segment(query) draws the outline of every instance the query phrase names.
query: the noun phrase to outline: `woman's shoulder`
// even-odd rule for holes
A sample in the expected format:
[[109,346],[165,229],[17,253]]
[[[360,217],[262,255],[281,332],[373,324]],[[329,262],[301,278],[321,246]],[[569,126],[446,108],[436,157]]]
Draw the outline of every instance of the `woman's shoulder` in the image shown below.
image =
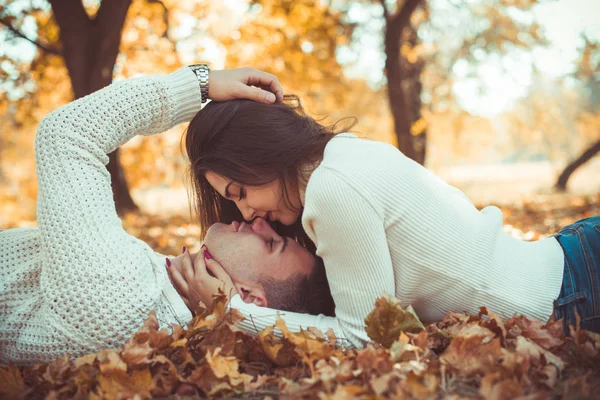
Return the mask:
[[381,162],[388,162],[393,160],[400,161],[407,158],[397,148],[388,143],[373,140],[350,133],[342,133],[335,136],[328,144],[325,149],[322,165],[332,168],[343,164],[347,168],[353,166],[359,168],[363,168],[366,166],[375,165]]

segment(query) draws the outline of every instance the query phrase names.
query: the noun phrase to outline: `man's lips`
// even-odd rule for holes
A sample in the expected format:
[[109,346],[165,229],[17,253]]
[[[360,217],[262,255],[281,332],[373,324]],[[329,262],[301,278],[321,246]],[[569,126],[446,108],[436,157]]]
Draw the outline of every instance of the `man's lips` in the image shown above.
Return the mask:
[[238,221],[233,221],[231,224],[235,233],[236,232],[239,230],[240,224]]

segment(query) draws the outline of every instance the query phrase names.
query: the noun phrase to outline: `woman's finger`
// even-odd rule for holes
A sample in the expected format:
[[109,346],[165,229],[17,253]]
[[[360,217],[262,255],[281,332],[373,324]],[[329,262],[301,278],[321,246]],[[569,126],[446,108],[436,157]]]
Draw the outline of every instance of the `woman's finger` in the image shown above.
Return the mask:
[[232,279],[230,277],[220,264],[210,256],[210,254],[205,253],[205,259],[204,261],[206,265],[206,269],[208,270],[218,279],[225,282]]
[[187,298],[189,293],[189,287],[186,281],[183,277],[180,272],[175,266],[171,266],[167,270],[172,282],[174,287],[180,296]]
[[219,286],[224,285],[224,291],[227,296],[233,296],[233,294],[237,293],[236,289],[229,274],[225,270],[217,261],[213,259],[209,252],[206,249],[204,252],[204,261],[207,269],[219,282]]
[[[188,282],[192,282],[194,279],[194,263],[189,252],[185,247],[182,259],[182,274],[184,279]],[[199,258],[201,257],[196,257]]]
[[208,272],[207,271],[206,261],[204,255],[205,250],[203,248],[194,261],[195,277],[201,281],[204,281],[209,278],[212,278]]

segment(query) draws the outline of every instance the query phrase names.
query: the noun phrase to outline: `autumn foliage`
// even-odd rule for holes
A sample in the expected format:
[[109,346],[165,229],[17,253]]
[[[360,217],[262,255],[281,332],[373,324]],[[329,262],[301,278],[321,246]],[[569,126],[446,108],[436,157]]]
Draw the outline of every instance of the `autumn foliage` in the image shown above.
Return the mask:
[[385,296],[376,301],[374,311],[365,319],[367,331],[374,342],[359,350],[344,348],[343,342],[310,328],[300,333],[291,333],[282,320],[254,336],[246,335],[233,325],[242,318],[238,310],[226,308],[226,297],[222,294],[216,295],[213,307],[202,311],[186,327],[174,326],[171,334],[165,329],[159,330],[156,315],[152,312],[139,331],[121,349],[105,350],[72,360],[66,355],[52,363],[21,369],[11,366],[0,370],[0,396],[7,399],[34,398],[62,399],[71,398],[115,399],[163,397],[178,395],[199,397],[254,398],[270,397],[340,399],[351,398],[473,398],[510,399],[525,395],[536,399],[556,396],[590,398],[600,389],[600,335],[571,327],[572,338],[565,338],[560,320],[545,324],[522,316],[515,316],[505,321],[483,306],[477,315],[450,313],[440,322],[424,327],[410,308],[404,310],[397,299]]

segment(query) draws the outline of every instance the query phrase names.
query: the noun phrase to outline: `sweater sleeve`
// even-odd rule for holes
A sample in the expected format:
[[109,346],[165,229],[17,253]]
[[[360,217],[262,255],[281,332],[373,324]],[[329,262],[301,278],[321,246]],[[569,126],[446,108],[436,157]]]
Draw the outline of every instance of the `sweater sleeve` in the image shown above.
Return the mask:
[[36,140],[36,167],[39,187],[38,192],[37,215],[42,245],[43,261],[40,282],[40,305],[35,314],[28,319],[17,343],[18,352],[25,359],[50,360],[63,353],[80,353],[120,345],[137,329],[160,298],[166,275],[156,263],[153,253],[146,244],[125,232],[115,210],[110,176],[106,168],[109,153],[138,134],[147,135],[162,132],[191,119],[201,107],[200,91],[194,74],[186,66],[172,74],[131,79],[117,83],[61,107],[44,118],[38,129]]
[[[336,318],[323,315],[324,314],[316,315],[277,310],[266,307],[260,307],[253,304],[249,304],[244,302],[239,295],[234,295],[231,300],[229,306],[239,310],[246,319],[237,324],[243,331],[251,335],[255,335],[267,327],[275,325],[277,318],[280,317],[284,320],[288,328],[292,332],[300,332],[301,328],[315,327],[325,334],[330,328],[333,332],[339,345],[348,345],[350,344],[344,336]],[[275,334],[281,334],[276,329]]]
[[323,258],[332,296],[335,302],[337,322],[344,336],[355,346],[360,346],[369,340],[365,330],[365,318],[373,309],[376,299],[384,293],[395,294],[395,288],[393,266],[388,246],[384,224],[383,212],[378,210],[366,192],[355,187],[343,176],[334,170],[321,165],[313,174],[307,188],[303,224],[307,232],[316,243],[318,255]]

